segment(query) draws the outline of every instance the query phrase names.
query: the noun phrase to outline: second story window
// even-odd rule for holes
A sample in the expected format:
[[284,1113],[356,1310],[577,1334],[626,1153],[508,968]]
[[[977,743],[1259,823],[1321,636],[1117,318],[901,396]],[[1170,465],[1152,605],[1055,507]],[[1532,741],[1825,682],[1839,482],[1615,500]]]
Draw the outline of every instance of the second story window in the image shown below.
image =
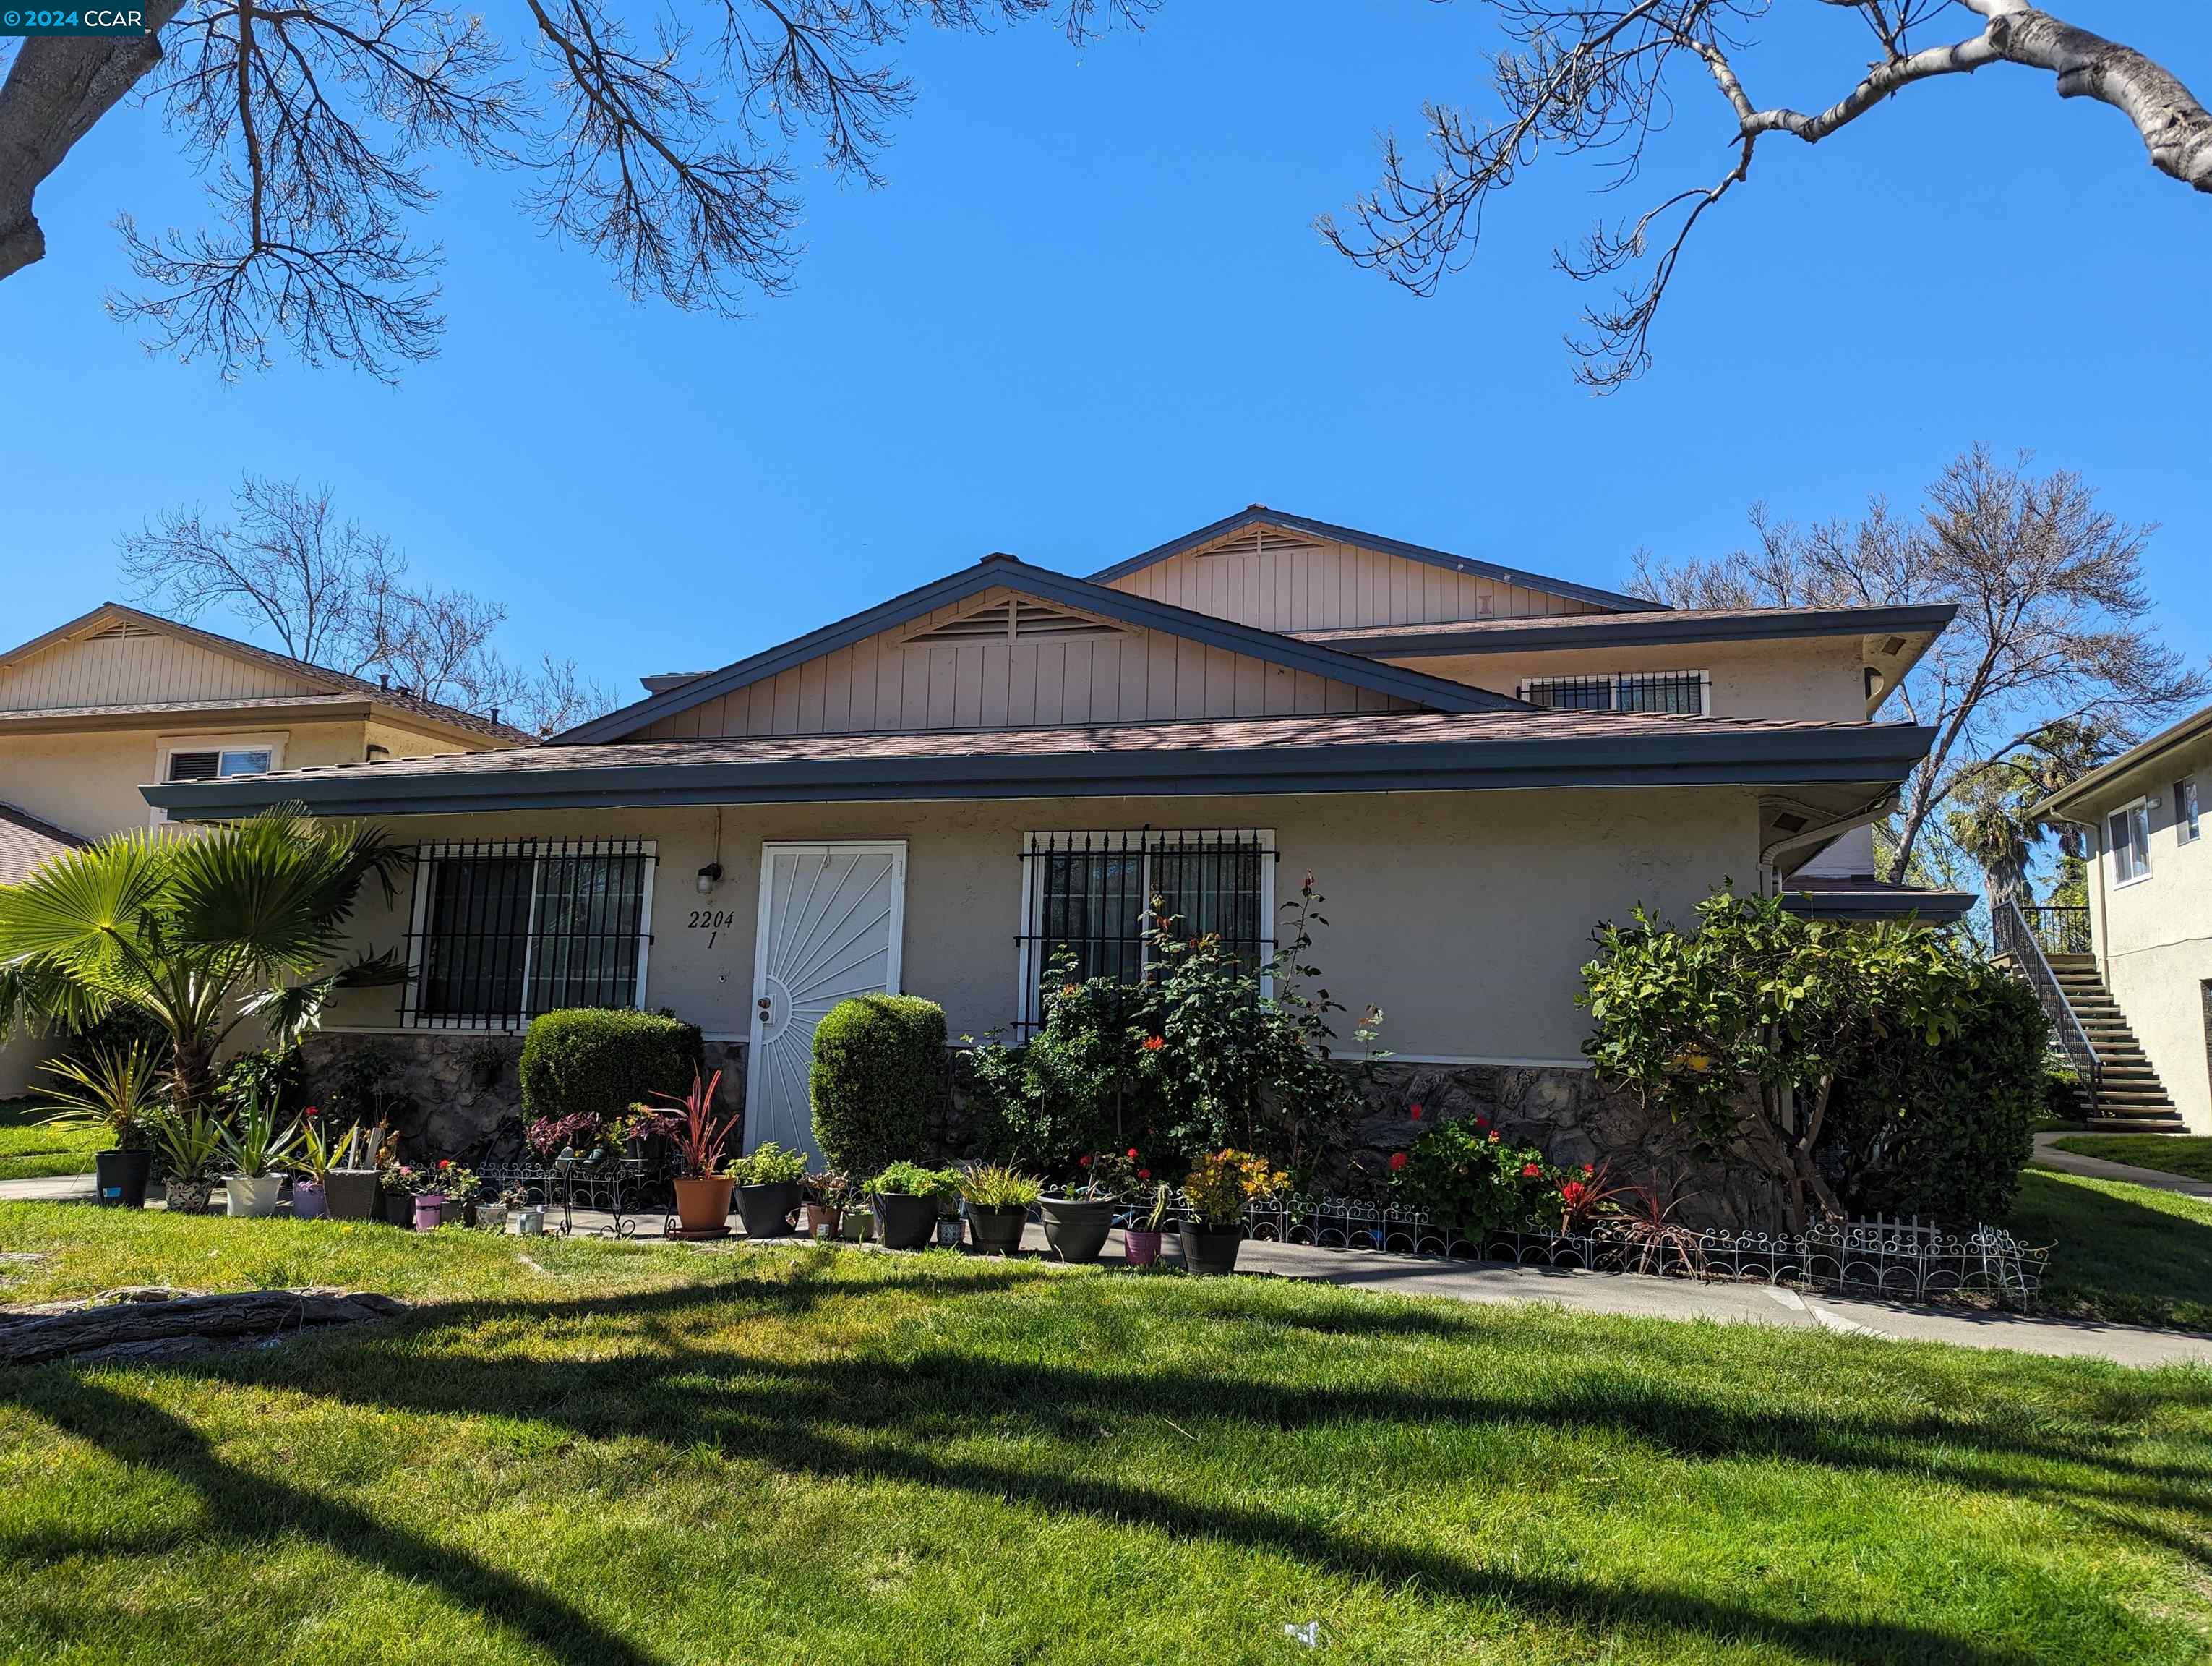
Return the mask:
[[2172,798],[2178,842],[2185,843],[2196,841],[2201,833],[2197,782],[2194,775],[2180,779],[2173,783]]
[[1533,704],[1551,709],[1703,715],[1710,710],[1710,674],[1693,671],[1616,674],[1583,677],[1528,678],[1520,683],[1519,697]]
[[2148,806],[2146,801],[2139,801],[2108,817],[2107,835],[2112,860],[2114,884],[2124,885],[2148,878],[2150,870]]

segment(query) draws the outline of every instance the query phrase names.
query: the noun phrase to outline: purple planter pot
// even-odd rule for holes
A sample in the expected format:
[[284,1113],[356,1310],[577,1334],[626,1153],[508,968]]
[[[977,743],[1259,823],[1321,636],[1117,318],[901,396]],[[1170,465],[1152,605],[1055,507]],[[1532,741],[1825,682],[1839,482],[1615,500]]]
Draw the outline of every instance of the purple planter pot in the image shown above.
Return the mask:
[[435,1231],[442,1223],[446,1199],[438,1194],[419,1194],[413,1200],[414,1230],[420,1231]]
[[294,1180],[290,1189],[295,1219],[313,1219],[325,1218],[328,1213],[325,1187],[311,1179],[301,1177]]
[[1146,1267],[1156,1264],[1161,1254],[1164,1235],[1161,1231],[1129,1228],[1124,1231],[1125,1261],[1130,1266]]

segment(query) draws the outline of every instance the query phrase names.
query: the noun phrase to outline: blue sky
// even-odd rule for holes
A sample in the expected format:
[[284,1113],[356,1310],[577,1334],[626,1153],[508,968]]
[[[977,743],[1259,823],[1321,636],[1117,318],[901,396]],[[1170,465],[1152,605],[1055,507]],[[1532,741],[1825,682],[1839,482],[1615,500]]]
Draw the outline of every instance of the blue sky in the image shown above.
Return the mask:
[[[1550,269],[1550,247],[1632,200],[1590,195],[1595,176],[1569,161],[1533,169],[1493,212],[1482,262],[1429,302],[1409,297],[1328,252],[1310,222],[1371,181],[1376,128],[1414,129],[1424,95],[1479,100],[1487,19],[1477,4],[1168,0],[1149,30],[1074,52],[1048,29],[916,40],[902,56],[920,93],[873,193],[813,178],[798,291],[737,323],[628,301],[586,254],[546,241],[509,207],[520,181],[443,161],[429,233],[447,247],[445,352],[391,389],[349,371],[280,368],[226,387],[205,368],[149,359],[98,301],[128,277],[108,221],[196,224],[194,184],[151,111],[106,122],[40,195],[49,258],[0,287],[7,344],[0,429],[9,515],[0,534],[9,638],[28,635],[116,592],[116,534],[177,502],[221,503],[241,467],[330,483],[344,510],[398,538],[422,573],[507,600],[509,649],[558,648],[628,694],[638,672],[720,665],[999,549],[1082,573],[1257,500],[1609,587],[1640,544],[1677,556],[1734,548],[1754,499],[1805,519],[1853,511],[1870,490],[1908,501],[1950,455],[1978,439],[2083,471],[2125,517],[2163,523],[2149,565],[2167,638],[2198,659],[2212,643],[2207,387],[2212,385],[2212,203],[2154,174],[2123,119],[2006,70],[1922,88],[1817,150],[1769,143],[1750,182],[1702,227],[1661,320],[1653,374],[1610,399],[1577,388],[1562,344],[1579,292]],[[1752,68],[1759,100],[1826,102],[1866,52],[1837,15],[1802,4]],[[2131,40],[2212,93],[2212,12],[2087,0],[2073,14]],[[1686,84],[1648,189],[1717,173],[1726,125],[1702,88]],[[1799,39],[1824,48],[1820,70],[1779,49]]]

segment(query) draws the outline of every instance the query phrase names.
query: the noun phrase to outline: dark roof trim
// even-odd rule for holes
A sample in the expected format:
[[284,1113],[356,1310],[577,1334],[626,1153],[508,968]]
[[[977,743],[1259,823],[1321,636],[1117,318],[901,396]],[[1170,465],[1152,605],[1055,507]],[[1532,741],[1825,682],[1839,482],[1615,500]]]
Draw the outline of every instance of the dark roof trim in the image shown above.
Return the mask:
[[1253,526],[1276,526],[1322,538],[1352,544],[1453,571],[1485,576],[1613,610],[1638,612],[1664,610],[1661,603],[1519,570],[1381,535],[1254,504],[1236,514],[1091,574],[1091,582],[1103,584]]
[[2067,819],[2066,810],[2099,799],[2124,776],[2150,763],[2166,752],[2212,733],[2212,707],[2185,718],[2092,770],[2031,808],[2027,815],[2033,819]]
[[1975,893],[1873,885],[1863,890],[1791,890],[1785,881],[1782,898],[1786,909],[1802,917],[1847,922],[1916,918],[1926,923],[1948,925],[1966,915],[1980,899]]
[[1477,624],[1462,630],[1304,632],[1300,640],[1327,643],[1356,654],[1382,657],[1479,654],[1544,648],[1567,648],[1881,635],[1910,635],[1939,632],[1949,623],[1958,610],[1954,603],[1844,608],[1747,610],[1723,617],[1675,616],[1663,612],[1620,616],[1569,616],[1572,623]]
[[1696,786],[1826,781],[1895,783],[1927,751],[1934,731],[1905,725],[1836,729],[1609,737],[1547,741],[1406,742],[1258,748],[848,758],[614,766],[379,777],[374,772],[319,777],[281,775],[142,787],[147,801],[189,819],[220,819],[247,815],[275,803],[299,803],[317,814],[367,815],[675,805],[1495,789],[1555,787]]
[[1420,672],[1379,664],[1357,654],[1144,599],[1026,563],[1010,555],[998,554],[852,617],[550,738],[548,745],[586,745],[628,737],[652,723],[989,589],[1001,586],[1036,597],[1413,701],[1432,710],[1460,712],[1523,709],[1517,700]]

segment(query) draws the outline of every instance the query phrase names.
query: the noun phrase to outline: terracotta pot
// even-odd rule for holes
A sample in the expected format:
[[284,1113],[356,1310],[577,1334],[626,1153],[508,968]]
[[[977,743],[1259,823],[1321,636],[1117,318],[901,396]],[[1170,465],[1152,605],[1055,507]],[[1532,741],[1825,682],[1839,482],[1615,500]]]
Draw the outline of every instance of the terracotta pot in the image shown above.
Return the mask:
[[412,1226],[417,1231],[434,1231],[444,1224],[447,1199],[438,1193],[416,1194],[412,1200]]
[[1154,1265],[1159,1260],[1164,1236],[1163,1231],[1129,1228],[1124,1231],[1125,1261],[1127,1265],[1143,1267]]
[[1114,1203],[1109,1200],[1085,1200],[1046,1197],[1040,1200],[1039,1208],[1048,1242],[1065,1263],[1095,1262],[1103,1250],[1111,1228]]
[[375,1170],[332,1170],[326,1177],[324,1186],[326,1210],[331,1219],[347,1220],[369,1219],[376,1212],[377,1184]]
[[204,1177],[191,1180],[170,1179],[165,1183],[165,1202],[168,1211],[184,1214],[205,1215],[212,1213],[212,1199],[216,1183],[211,1179]]
[[1241,1226],[1217,1231],[1188,1225],[1180,1233],[1186,1269],[1195,1275],[1218,1276],[1233,1272],[1244,1231]]
[[98,1152],[95,1157],[95,1179],[98,1201],[101,1206],[135,1208],[143,1207],[150,1176],[152,1158],[149,1152],[112,1150]]
[[936,1197],[884,1193],[873,1199],[878,1239],[887,1250],[917,1250],[929,1242],[936,1222],[938,1208]]
[[804,1205],[805,1230],[808,1237],[836,1238],[841,1235],[842,1211],[837,1207],[810,1201]]
[[694,1178],[678,1178],[674,1183],[679,1219],[684,1231],[701,1231],[726,1227],[732,1203],[732,1182],[726,1177],[713,1176]]
[[301,1219],[316,1219],[325,1218],[328,1212],[325,1189],[323,1185],[306,1177],[296,1177],[293,1183],[291,1190],[294,1217]]
[[987,1207],[970,1204],[969,1207],[969,1230],[974,1247],[979,1254],[1012,1255],[1018,1252],[1023,1232],[1027,1222],[1027,1209],[1020,1206]]
[[738,1186],[734,1189],[736,1203],[743,1219],[747,1237],[766,1238],[787,1236],[791,1232],[791,1218],[800,1207],[803,1193],[795,1183],[777,1183],[769,1184]]
[[223,1182],[230,1216],[258,1219],[274,1216],[281,1201],[284,1177],[272,1174],[256,1177],[227,1176]]

